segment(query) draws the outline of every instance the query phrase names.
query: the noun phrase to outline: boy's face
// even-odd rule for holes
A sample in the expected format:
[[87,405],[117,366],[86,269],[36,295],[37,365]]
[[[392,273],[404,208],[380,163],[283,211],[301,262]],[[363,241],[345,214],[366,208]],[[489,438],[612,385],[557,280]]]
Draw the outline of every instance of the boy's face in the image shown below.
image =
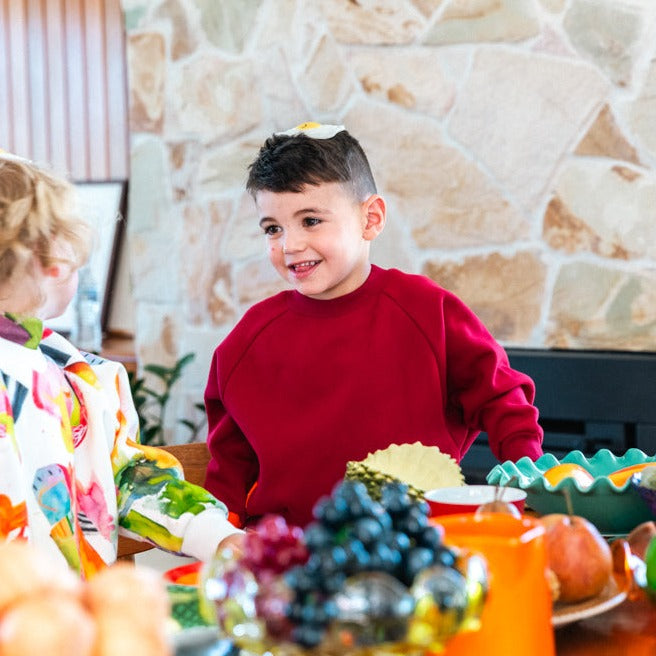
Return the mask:
[[361,202],[354,199],[348,188],[339,183],[323,183],[319,185],[306,185],[300,193],[260,191],[256,195],[256,205],[260,224],[266,236],[269,259],[278,273],[298,291],[307,296],[323,300],[335,298],[350,293],[363,284],[369,274],[369,243],[383,228],[385,217],[385,206],[381,197],[374,195]]

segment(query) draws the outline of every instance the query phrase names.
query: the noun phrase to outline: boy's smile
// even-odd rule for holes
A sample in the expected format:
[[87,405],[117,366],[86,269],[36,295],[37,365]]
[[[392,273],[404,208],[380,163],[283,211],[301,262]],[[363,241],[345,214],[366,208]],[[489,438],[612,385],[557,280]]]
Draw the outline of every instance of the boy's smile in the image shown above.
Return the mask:
[[313,298],[325,300],[348,294],[363,284],[369,273],[369,244],[382,230],[385,218],[385,206],[381,197],[373,195],[362,202],[355,200],[348,185],[332,182],[305,186],[301,192],[275,192],[263,190],[256,193],[256,204],[261,226],[267,238],[268,256],[277,272],[299,292]]
[[303,277],[309,274],[320,262],[319,260],[312,260],[310,261],[302,262],[289,265],[287,266],[297,278]]

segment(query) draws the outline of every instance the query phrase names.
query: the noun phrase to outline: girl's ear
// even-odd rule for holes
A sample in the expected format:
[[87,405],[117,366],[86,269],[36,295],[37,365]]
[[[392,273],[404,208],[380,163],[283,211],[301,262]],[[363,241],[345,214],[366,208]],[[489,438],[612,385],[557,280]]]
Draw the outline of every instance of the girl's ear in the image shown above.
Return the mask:
[[372,241],[381,233],[384,228],[386,220],[386,207],[384,199],[380,196],[375,194],[366,199],[363,204],[363,212],[365,219],[365,224],[363,234],[363,238],[368,241]]
[[49,279],[54,282],[64,281],[68,279],[76,269],[71,262],[61,261],[56,261],[51,264],[46,266],[38,264],[38,270],[43,278]]
[[42,275],[46,277],[57,278],[61,277],[64,273],[65,269],[65,265],[62,263],[54,263],[46,267],[39,265]]

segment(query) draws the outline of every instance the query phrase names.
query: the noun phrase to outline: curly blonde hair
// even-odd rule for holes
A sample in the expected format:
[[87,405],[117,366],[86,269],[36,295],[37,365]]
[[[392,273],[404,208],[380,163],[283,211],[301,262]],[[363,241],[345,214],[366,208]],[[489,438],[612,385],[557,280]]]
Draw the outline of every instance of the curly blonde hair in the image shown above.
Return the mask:
[[[0,300],[18,282],[24,283],[27,277],[32,279],[36,260],[45,268],[63,260],[56,255],[57,244],[66,243],[70,244],[75,260],[68,262],[75,271],[87,261],[92,245],[92,234],[90,226],[77,214],[75,188],[71,183],[26,160],[11,156],[0,154]],[[34,308],[42,301],[40,291],[35,289]]]

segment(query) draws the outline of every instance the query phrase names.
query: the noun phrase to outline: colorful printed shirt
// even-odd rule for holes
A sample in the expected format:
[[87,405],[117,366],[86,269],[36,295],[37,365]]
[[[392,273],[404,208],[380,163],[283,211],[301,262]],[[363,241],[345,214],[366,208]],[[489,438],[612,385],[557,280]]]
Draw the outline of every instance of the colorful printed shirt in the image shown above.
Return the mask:
[[179,462],[164,450],[140,445],[138,417],[133,404],[126,372],[122,365],[79,351],[61,335],[43,327],[39,319],[0,315],[0,539],[25,538],[62,558],[84,578],[116,559],[118,532],[153,544],[165,550],[208,560],[221,539],[237,531],[228,521],[225,506],[204,489],[184,481]]

